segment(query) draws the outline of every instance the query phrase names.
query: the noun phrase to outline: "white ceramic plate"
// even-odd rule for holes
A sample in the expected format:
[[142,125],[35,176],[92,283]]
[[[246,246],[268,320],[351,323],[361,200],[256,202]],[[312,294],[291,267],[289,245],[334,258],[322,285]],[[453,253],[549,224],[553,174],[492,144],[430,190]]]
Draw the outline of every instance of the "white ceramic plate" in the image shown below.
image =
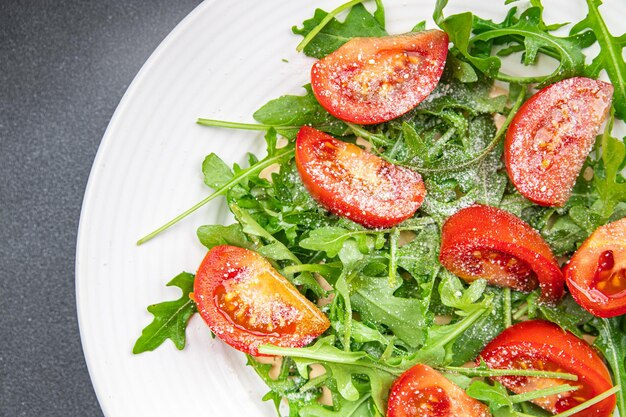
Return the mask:
[[[228,162],[244,162],[244,151],[262,152],[264,144],[260,133],[201,127],[195,124],[196,117],[252,122],[252,113],[271,98],[302,92],[301,86],[307,83],[312,60],[294,51],[300,37],[291,34],[290,28],[311,16],[316,6],[330,11],[342,1],[221,0],[204,2],[174,30],[149,59],[124,96],[106,132],[92,170],[83,205],[78,241],[76,275],[78,313],[84,350],[95,390],[105,414],[110,417],[137,416],[226,415],[275,416],[272,404],[260,402],[267,389],[245,362],[245,357],[212,337],[199,317],[192,318],[187,331],[187,346],[181,353],[169,341],[155,351],[135,356],[130,351],[141,330],[153,319],[145,309],[149,304],[180,297],[178,288],[165,288],[165,284],[181,271],[194,272],[206,252],[194,236],[198,225],[226,222],[228,214],[223,202],[217,199],[144,246],[136,247],[137,239],[204,198],[210,192],[203,184],[200,166],[205,155],[215,152]],[[431,20],[434,0],[385,0],[389,33],[408,32],[419,20]],[[583,0],[546,0],[548,21],[579,20],[584,14]],[[481,16],[501,18],[500,7],[488,2],[452,0],[446,14],[474,8]],[[617,26],[619,16],[626,16],[626,5],[611,3],[618,11],[604,16]]]

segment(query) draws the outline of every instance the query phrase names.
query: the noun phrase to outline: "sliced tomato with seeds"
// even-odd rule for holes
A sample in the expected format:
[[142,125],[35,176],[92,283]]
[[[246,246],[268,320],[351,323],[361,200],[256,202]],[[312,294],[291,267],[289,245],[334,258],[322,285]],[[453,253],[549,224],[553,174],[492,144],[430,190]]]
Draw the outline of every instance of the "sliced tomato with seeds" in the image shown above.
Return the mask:
[[[573,381],[551,378],[508,376],[494,378],[514,393],[519,394],[566,384],[578,387],[576,390],[532,400],[535,404],[552,413],[560,413],[570,409],[612,388],[610,373],[603,360],[595,350],[584,341],[550,322],[539,320],[532,320],[513,325],[500,334],[485,347],[477,359],[477,364],[484,362],[489,367],[495,369],[528,369],[575,374],[579,380]],[[609,417],[615,408],[616,397],[614,395],[572,416],[579,417]]]
[[391,390],[388,402],[387,417],[488,417],[492,415],[485,405],[467,395],[465,391],[450,381],[437,371],[427,365],[417,364],[402,374],[394,383]]
[[391,120],[411,110],[427,97],[437,85],[443,71],[448,51],[448,35],[438,29],[400,35],[376,38],[353,38],[335,51],[314,64],[311,71],[311,81],[312,89],[317,99],[324,108],[335,117],[350,122],[362,124],[374,124]]
[[426,191],[420,174],[409,169],[392,164],[364,150],[356,145],[338,140],[329,135],[310,127],[301,127],[297,136],[295,158],[298,171],[305,186],[314,199],[332,213],[352,220],[367,227],[391,227],[411,217],[422,204]]
[[552,303],[561,298],[564,291],[564,278],[557,262],[549,246],[531,226],[512,214],[498,208],[480,205],[475,205],[459,211],[447,219],[443,226],[440,256],[440,262],[451,272],[469,282],[482,278],[492,284],[522,291],[531,291],[539,285],[542,293],[541,301]]
[[563,206],[568,199],[585,160],[592,148],[597,134],[609,111],[613,92],[613,85],[604,82],[584,77],[575,77],[558,82],[541,90],[523,104],[512,120],[506,134],[504,157],[508,173],[512,182],[522,195],[539,205],[550,206]]
[[265,258],[253,251],[229,245],[221,245],[213,248],[207,253],[196,274],[193,298],[196,302],[200,314],[214,334],[228,344],[238,350],[253,355],[258,355],[258,347],[263,344],[270,344],[286,347],[300,347],[308,344],[325,331],[330,325],[328,318],[311,302],[305,297],[285,278],[278,273]]
[[607,318],[612,317],[626,313],[626,218],[622,219],[597,228],[574,254],[563,270],[568,287],[573,297],[581,306],[597,316]]

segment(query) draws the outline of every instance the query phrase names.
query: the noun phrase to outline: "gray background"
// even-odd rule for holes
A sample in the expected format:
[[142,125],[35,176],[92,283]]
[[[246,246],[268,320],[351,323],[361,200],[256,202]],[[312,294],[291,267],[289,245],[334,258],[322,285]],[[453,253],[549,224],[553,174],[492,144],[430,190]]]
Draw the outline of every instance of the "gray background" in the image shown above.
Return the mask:
[[162,40],[200,1],[196,0],[131,0],[117,1],[95,0],[0,0],[0,416],[102,416],[89,378],[81,347],[77,323],[74,286],[74,260],[77,229],[83,195],[92,162],[108,122],[124,92],[145,61]]

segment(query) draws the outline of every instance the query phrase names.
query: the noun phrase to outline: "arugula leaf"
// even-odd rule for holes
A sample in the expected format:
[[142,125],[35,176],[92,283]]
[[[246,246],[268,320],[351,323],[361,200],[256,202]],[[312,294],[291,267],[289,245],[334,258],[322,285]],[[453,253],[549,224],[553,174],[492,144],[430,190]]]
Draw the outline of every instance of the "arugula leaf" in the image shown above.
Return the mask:
[[193,291],[194,275],[189,273],[183,272],[172,279],[166,286],[178,286],[182,291],[182,296],[178,300],[159,303],[148,306],[147,310],[154,316],[153,321],[143,329],[141,336],[137,340],[133,348],[133,353],[137,354],[148,351],[152,351],[162,344],[165,340],[170,339],[180,351],[184,348],[186,339],[185,330],[189,319],[197,310],[196,304],[188,295]]
[[419,299],[395,297],[394,293],[398,285],[391,286],[388,280],[384,278],[358,276],[349,282],[350,294],[353,310],[359,312],[364,321],[387,326],[397,337],[412,347],[416,347],[425,342],[426,334],[426,329],[432,320],[432,316],[427,309],[428,305]]
[[518,416],[516,404],[547,396],[553,395],[578,389],[577,387],[566,384],[558,385],[521,394],[510,395],[505,387],[497,381],[492,385],[482,381],[474,381],[467,390],[468,395],[472,397],[487,402],[494,416]]
[[318,363],[323,365],[329,373],[337,381],[337,390],[346,400],[355,401],[358,391],[355,386],[355,380],[363,375],[367,376],[373,401],[381,414],[386,408],[386,401],[390,387],[394,380],[402,373],[403,370],[380,363],[363,351],[355,352],[341,350],[334,346],[335,337],[329,336],[320,339],[311,346],[303,348],[286,348],[269,345],[264,345],[259,348],[260,354],[289,356],[295,363],[300,375],[308,379],[308,370],[310,365]]
[[214,189],[217,189],[226,184],[233,177],[233,173],[231,169],[219,156],[214,153],[210,153],[204,160],[202,164],[202,171],[204,175],[204,181],[207,186]]
[[[573,34],[564,38],[552,34],[560,25],[546,25],[543,19],[543,7],[537,6],[528,8],[517,18],[513,13],[509,13],[504,21],[499,24],[475,17],[470,11],[444,18],[443,10],[447,4],[447,0],[438,0],[435,8],[434,19],[441,29],[447,32],[456,49],[472,64],[479,70],[490,77],[505,81],[526,84],[533,83],[550,84],[560,80],[585,73],[585,56],[582,52],[582,48],[589,46],[593,39],[587,34]],[[558,60],[558,67],[551,74],[535,77],[518,77],[500,72],[502,64],[500,58],[491,54],[492,46],[503,43],[509,45],[510,51],[524,51],[523,64],[528,65],[534,64],[538,53],[544,53]],[[472,36],[472,31],[478,28],[478,33]]]
[[320,404],[309,404],[300,408],[298,415],[300,417],[367,417],[371,416],[367,400],[371,399],[369,395],[365,395],[354,401],[350,401],[340,396],[337,400],[333,399],[333,407],[330,409]]
[[445,325],[439,325],[433,324],[428,328],[427,333],[426,343],[416,352],[412,358],[405,360],[403,366],[408,367],[417,363],[424,363],[434,367],[451,364],[453,360],[451,349],[452,345],[458,338],[461,335],[471,328],[482,315],[486,313],[487,309],[477,309],[477,310],[458,321]]
[[564,329],[573,333],[582,338],[583,333],[581,329],[582,326],[590,322],[594,315],[583,309],[568,293],[559,303],[558,306],[550,307],[544,304],[538,304],[538,308],[543,318],[557,324]]
[[613,213],[616,206],[621,202],[626,201],[626,183],[620,172],[622,169],[626,160],[626,145],[621,141],[611,136],[610,132],[613,126],[612,118],[611,118],[601,138],[602,153],[601,164],[597,168],[594,177],[594,184],[602,204],[599,211],[603,218],[607,219]]
[[598,8],[602,5],[602,0],[586,0],[588,11],[588,15],[571,29],[570,34],[579,34],[586,30],[594,35],[600,47],[599,53],[585,69],[585,74],[592,78],[597,78],[603,68],[606,71],[615,89],[614,94],[615,98],[613,104],[620,119],[626,120],[626,63],[623,56],[622,51],[626,44],[626,34],[616,37],[611,34]]
[[617,407],[620,416],[626,415],[626,321],[623,316],[606,319],[597,318],[595,327],[599,330],[598,337],[593,345],[600,350],[609,364],[613,374],[614,383],[621,386],[621,390],[616,394],[617,400]]
[[486,280],[476,280],[466,288],[456,276],[444,270],[441,274],[441,281],[439,285],[439,291],[440,301],[445,305],[454,309],[457,316],[466,317],[477,311],[485,312],[451,343],[448,356],[452,365],[460,365],[474,359],[486,344],[505,329],[504,315],[502,297],[502,290],[488,287]]
[[496,412],[498,409],[506,407],[512,407],[513,405],[507,390],[501,383],[496,382],[492,385],[480,380],[472,383],[466,391],[468,395],[472,397],[488,404],[492,412]]
[[231,245],[249,249],[252,246],[244,233],[240,224],[236,223],[229,226],[217,225],[204,225],[199,227],[197,231],[197,235],[201,243],[208,249],[212,248],[219,245]]
[[[306,55],[319,59],[333,52],[353,37],[379,37],[388,35],[384,27],[384,12],[379,1],[379,7],[374,16],[361,4],[357,4],[352,7],[343,23],[334,18],[328,22],[304,48],[303,51]],[[295,26],[292,29],[293,33],[299,35],[306,36],[322,22],[329,13],[317,8],[313,17],[303,22],[303,26],[299,28]]]
[[263,124],[273,127],[278,133],[287,138],[294,139],[301,126],[309,125],[325,132],[338,136],[344,135],[347,129],[346,124],[331,115],[319,104],[312,91],[310,85],[305,85],[306,94],[301,96],[297,95],[285,95],[275,99],[271,100],[256,111],[253,115],[254,119]]
[[399,247],[397,251],[397,265],[410,273],[412,277],[421,283],[434,279],[440,267],[438,259],[440,246],[439,239],[439,231],[437,225],[433,224],[419,231],[413,240],[406,244]]
[[344,246],[347,240],[352,239],[356,242],[361,253],[366,254],[375,248],[380,249],[384,243],[384,232],[371,231],[363,228],[360,230],[349,230],[341,227],[329,226],[312,230],[307,238],[300,240],[300,246],[307,249],[327,252],[328,257],[334,257],[338,255]]

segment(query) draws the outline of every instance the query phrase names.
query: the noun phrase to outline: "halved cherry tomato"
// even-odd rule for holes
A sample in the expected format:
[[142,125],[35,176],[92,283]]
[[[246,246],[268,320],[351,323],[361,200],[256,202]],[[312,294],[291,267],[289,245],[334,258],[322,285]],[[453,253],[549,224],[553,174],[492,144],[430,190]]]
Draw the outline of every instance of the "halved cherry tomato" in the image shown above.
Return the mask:
[[475,205],[459,211],[447,219],[443,226],[440,256],[440,262],[451,272],[469,282],[482,278],[495,285],[507,287],[522,291],[531,291],[539,285],[542,291],[541,300],[545,302],[554,302],[562,297],[564,290],[564,278],[557,262],[548,245],[534,229],[522,220],[510,213],[494,207]]
[[572,257],[563,270],[568,287],[573,297],[581,306],[597,316],[608,318],[626,313],[626,217],[598,228],[592,234],[581,246]]
[[[532,377],[500,377],[494,378],[516,394],[524,393],[563,384],[568,384],[580,387],[576,390],[541,398],[532,402],[553,413],[563,412],[588,400],[612,388],[611,378],[608,369],[601,358],[591,346],[571,333],[552,323],[540,320],[533,320],[519,323],[506,329],[486,346],[477,359],[478,365],[482,359],[491,369],[530,369],[577,374],[578,381],[569,381],[561,379]],[[615,407],[616,399],[614,395],[576,414],[575,417],[609,417]]]
[[504,156],[508,173],[512,182],[522,195],[540,205],[549,206],[563,206],[570,196],[573,186],[585,160],[592,148],[597,134],[609,111],[613,92],[613,85],[604,82],[587,78],[577,77],[560,81],[541,90],[523,104],[511,122],[506,135]]
[[354,38],[313,65],[311,73],[311,81],[312,89],[317,99],[326,110],[337,118],[358,124],[374,124],[391,120],[411,110],[429,95],[436,86],[443,72],[448,50],[448,35],[438,29],[401,35],[376,38]]
[[307,299],[288,281],[275,270],[268,261],[255,252],[234,246],[223,245],[214,247],[207,253],[196,274],[193,297],[197,304],[199,313],[215,335],[234,348],[252,355],[258,355],[258,347],[263,344],[271,344],[286,347],[302,347],[324,332],[330,325],[328,318],[312,303]]
[[387,417],[488,417],[492,415],[485,405],[467,395],[465,391],[451,382],[437,371],[427,365],[417,364],[402,374],[393,384],[388,402]]
[[330,212],[347,218],[368,227],[391,227],[412,216],[421,205],[425,195],[425,188],[420,174],[409,169],[397,166],[367,152],[355,145],[337,140],[330,136],[315,129],[306,126],[301,128],[297,136],[295,157],[297,168],[305,186],[311,195]]

